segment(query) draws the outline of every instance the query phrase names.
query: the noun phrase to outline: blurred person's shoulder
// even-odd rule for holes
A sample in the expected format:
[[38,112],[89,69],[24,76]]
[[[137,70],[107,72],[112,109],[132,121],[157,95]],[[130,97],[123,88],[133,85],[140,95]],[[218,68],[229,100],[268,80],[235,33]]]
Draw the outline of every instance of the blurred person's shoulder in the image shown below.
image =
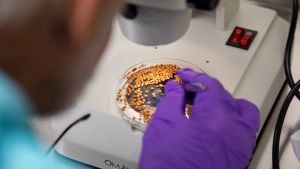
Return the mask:
[[29,100],[28,100],[19,86],[8,76],[3,72],[0,69],[0,125],[4,123],[22,123],[27,121],[33,112],[33,110]]
[[52,165],[45,157],[45,150],[42,146],[42,144],[38,138],[35,134],[32,128],[30,123],[33,110],[30,103],[27,99],[20,87],[8,76],[4,73],[0,71],[0,139],[0,169],[41,169],[53,169],[57,168]]

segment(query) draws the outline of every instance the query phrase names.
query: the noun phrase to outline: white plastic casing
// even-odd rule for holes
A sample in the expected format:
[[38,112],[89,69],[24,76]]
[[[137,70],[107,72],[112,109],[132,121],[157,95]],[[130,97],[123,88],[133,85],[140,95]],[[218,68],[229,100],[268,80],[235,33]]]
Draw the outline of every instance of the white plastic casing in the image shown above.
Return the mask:
[[128,39],[138,44],[149,46],[168,44],[177,40],[185,34],[189,27],[192,14],[192,9],[178,10],[168,10],[156,8],[142,7],[138,7],[138,16],[134,19],[128,19],[120,15],[118,18],[119,24],[122,32]]

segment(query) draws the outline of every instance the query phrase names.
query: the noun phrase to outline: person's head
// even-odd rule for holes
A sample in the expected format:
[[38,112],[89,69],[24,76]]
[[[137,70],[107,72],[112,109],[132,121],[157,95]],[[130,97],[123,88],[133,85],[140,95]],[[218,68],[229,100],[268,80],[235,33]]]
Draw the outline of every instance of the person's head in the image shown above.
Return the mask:
[[40,115],[46,115],[51,114],[69,106],[76,98],[82,89],[84,85],[91,76],[98,61],[105,47],[110,34],[111,25],[115,14],[123,0],[0,0],[0,70],[2,70],[12,77],[25,91],[35,106]]

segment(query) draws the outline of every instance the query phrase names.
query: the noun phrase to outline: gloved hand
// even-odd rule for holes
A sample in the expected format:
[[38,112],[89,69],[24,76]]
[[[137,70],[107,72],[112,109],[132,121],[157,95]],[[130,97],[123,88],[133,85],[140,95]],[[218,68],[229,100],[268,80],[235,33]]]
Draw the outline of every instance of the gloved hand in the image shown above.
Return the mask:
[[181,85],[173,81],[168,82],[165,88],[165,95],[159,104],[151,122],[146,130],[144,134],[142,151],[139,165],[139,169],[244,169],[249,162],[256,140],[256,133],[259,127],[259,112],[256,106],[245,100],[239,99],[234,99],[223,87],[217,80],[205,74],[195,72],[189,69],[182,69],[177,72],[181,78],[186,83],[201,83],[206,86],[205,90],[197,93],[194,102],[190,119],[185,118],[185,91]]

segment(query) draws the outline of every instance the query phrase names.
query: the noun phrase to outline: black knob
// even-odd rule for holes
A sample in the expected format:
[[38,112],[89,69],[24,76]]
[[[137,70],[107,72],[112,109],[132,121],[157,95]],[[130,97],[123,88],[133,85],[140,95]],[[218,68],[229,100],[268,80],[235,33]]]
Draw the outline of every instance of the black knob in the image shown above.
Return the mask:
[[135,19],[137,17],[138,13],[138,9],[136,5],[130,4],[126,4],[121,11],[121,13],[125,18],[130,19]]
[[217,7],[219,0],[187,0],[188,2],[188,3],[192,4],[195,8],[203,10],[213,10]]

